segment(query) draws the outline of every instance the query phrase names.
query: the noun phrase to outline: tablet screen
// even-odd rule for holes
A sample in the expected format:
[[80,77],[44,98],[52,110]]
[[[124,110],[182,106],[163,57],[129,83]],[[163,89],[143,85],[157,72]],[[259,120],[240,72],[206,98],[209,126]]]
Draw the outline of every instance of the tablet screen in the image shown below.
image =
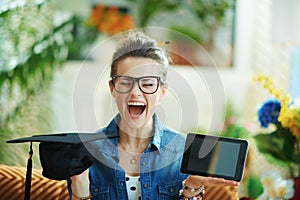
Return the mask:
[[212,136],[196,134],[188,134],[186,142],[186,150],[184,153],[181,172],[198,175],[218,177],[227,179],[232,180],[240,181],[242,178],[247,151],[248,144],[246,140],[237,139]]

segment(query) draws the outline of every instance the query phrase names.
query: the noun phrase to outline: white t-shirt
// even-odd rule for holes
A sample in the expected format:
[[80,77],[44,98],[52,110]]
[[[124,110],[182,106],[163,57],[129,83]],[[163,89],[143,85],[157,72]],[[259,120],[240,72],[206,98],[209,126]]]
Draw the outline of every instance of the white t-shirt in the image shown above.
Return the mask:
[[126,174],[126,184],[128,196],[129,200],[141,200],[141,193],[140,180],[140,176],[130,176]]

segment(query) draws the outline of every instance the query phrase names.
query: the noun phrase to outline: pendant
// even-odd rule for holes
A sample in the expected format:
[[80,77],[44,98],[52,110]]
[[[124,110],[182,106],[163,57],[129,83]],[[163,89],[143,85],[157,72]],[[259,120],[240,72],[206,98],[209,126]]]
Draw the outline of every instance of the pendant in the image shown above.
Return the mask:
[[137,163],[137,161],[134,156],[130,161],[130,165],[131,164],[133,165]]

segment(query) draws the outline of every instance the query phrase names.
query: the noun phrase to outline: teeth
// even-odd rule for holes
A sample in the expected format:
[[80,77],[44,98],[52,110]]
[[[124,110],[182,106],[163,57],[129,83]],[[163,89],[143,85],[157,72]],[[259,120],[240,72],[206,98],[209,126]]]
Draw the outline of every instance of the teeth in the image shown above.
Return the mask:
[[131,106],[145,106],[145,104],[141,102],[128,102],[128,105]]

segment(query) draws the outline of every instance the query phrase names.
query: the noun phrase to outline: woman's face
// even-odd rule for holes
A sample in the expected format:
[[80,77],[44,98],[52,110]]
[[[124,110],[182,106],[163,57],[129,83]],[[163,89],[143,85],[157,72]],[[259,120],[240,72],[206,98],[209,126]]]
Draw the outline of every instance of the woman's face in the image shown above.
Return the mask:
[[[156,106],[158,105],[162,97],[165,93],[165,88],[159,85],[158,89],[155,93],[151,94],[146,94],[140,90],[137,82],[135,82],[132,88],[129,92],[123,93],[117,92],[110,82],[110,88],[112,96],[115,98],[118,109],[121,116],[121,125],[131,129],[135,129],[148,127],[152,125],[152,117],[155,111]],[[117,68],[117,72],[116,76],[127,76],[131,77],[138,78],[146,76],[153,76],[160,77],[160,70],[162,66],[158,63],[150,58],[134,57],[128,57],[118,62]],[[126,82],[119,82],[121,86],[127,87]],[[146,79],[145,85],[146,87],[148,83]]]

